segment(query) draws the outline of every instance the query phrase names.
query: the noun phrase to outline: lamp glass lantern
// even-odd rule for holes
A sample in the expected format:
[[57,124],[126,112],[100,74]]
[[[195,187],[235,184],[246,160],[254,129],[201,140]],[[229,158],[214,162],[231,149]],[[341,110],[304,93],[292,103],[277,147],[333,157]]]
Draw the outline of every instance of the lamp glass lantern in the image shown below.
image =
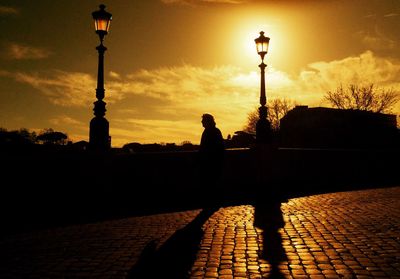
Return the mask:
[[265,37],[263,31],[261,31],[259,37],[255,39],[256,46],[257,50],[257,53],[262,57],[260,58],[264,59],[264,57],[268,52],[269,43],[270,39],[269,37]]
[[100,10],[93,12],[92,15],[94,20],[96,33],[99,34],[101,41],[102,41],[105,35],[108,34],[112,18],[112,14],[105,11],[105,5],[101,5],[99,6]]

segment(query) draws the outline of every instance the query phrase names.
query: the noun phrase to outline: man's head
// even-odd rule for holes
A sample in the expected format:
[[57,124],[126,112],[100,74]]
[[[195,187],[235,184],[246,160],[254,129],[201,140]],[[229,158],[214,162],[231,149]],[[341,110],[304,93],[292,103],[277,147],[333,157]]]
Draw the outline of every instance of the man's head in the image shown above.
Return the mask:
[[216,125],[214,118],[211,114],[203,114],[202,117],[202,124],[204,128],[206,128],[215,127]]

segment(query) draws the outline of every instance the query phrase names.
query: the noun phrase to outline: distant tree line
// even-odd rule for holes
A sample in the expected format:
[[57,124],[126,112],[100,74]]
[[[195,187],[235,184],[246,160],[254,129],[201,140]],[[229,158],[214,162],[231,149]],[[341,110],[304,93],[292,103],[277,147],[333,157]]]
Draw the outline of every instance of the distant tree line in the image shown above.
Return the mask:
[[4,128],[0,128],[0,145],[31,145],[35,144],[52,145],[66,145],[70,142],[68,138],[68,135],[62,132],[56,131],[50,128],[49,129],[45,129],[41,131],[37,134],[36,132],[32,132],[25,128],[22,128],[18,130],[13,130],[9,131]]
[[199,146],[193,144],[189,141],[184,141],[179,145],[172,143],[160,144],[156,143],[148,144],[143,144],[136,142],[126,144],[122,147],[122,151],[128,153],[154,152],[166,152],[189,151],[194,151],[198,150]]

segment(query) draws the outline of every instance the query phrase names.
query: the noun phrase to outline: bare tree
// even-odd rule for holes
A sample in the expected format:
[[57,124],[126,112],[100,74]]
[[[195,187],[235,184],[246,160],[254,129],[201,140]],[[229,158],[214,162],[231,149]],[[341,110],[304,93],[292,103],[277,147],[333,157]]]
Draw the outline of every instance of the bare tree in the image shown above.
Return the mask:
[[294,101],[286,99],[280,99],[276,98],[278,99],[272,99],[268,106],[268,118],[271,124],[272,129],[277,130],[279,130],[280,124],[280,119],[285,116],[288,112],[288,111],[292,109],[295,105]]
[[255,109],[248,113],[247,121],[246,125],[243,129],[244,131],[249,133],[254,134],[256,133],[256,124],[259,118],[258,108]]
[[365,86],[358,86],[354,84],[350,84],[346,89],[341,85],[333,91],[329,91],[325,94],[324,99],[328,101],[332,106],[341,109],[353,109],[376,112],[381,113],[391,112],[391,111],[400,98],[399,92],[392,90],[394,89],[375,88],[373,83],[369,85]]
[[[280,119],[286,115],[288,111],[292,109],[295,105],[294,101],[287,99],[281,99],[277,98],[272,100],[267,104],[268,112],[268,120],[270,121],[272,129],[276,131],[279,130],[280,124]],[[249,113],[247,123],[245,127],[244,126],[244,131],[251,133],[256,133],[256,124],[259,118],[258,108]]]

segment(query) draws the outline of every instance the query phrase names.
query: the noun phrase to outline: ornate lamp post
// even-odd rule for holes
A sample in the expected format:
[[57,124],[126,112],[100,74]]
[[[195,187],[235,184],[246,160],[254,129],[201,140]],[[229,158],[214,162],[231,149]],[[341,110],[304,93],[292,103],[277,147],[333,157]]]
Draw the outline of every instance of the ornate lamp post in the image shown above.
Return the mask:
[[259,37],[255,39],[258,54],[259,54],[263,62],[259,66],[261,70],[261,80],[260,97],[259,118],[256,124],[256,139],[258,143],[267,143],[271,141],[271,128],[270,123],[267,118],[268,114],[268,110],[266,106],[267,100],[266,101],[265,84],[265,69],[267,66],[264,62],[264,57],[267,53],[270,39],[269,37],[265,37],[262,30]]
[[108,34],[112,17],[112,15],[105,11],[105,5],[99,5],[100,10],[93,12],[92,14],[95,24],[95,29],[100,39],[100,45],[96,47],[99,55],[98,64],[98,73],[96,95],[97,100],[94,103],[94,113],[95,117],[90,121],[90,127],[89,142],[91,150],[104,151],[110,149],[111,141],[109,134],[109,123],[105,117],[106,108],[105,110],[106,103],[103,101],[105,92],[104,85],[104,52],[108,49],[103,44],[104,37]]

